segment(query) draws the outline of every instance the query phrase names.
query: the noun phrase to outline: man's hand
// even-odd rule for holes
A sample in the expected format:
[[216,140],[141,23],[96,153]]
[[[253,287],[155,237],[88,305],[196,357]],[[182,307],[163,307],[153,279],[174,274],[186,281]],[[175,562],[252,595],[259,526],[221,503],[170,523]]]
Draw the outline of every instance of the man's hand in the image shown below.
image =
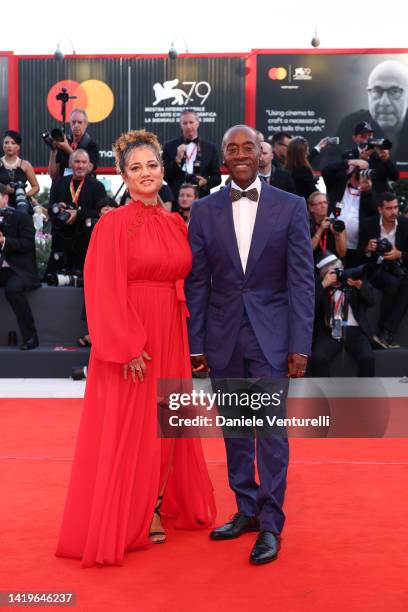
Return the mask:
[[201,188],[205,187],[207,185],[207,181],[204,177],[197,175],[196,174],[197,183],[198,181],[198,186]]
[[366,250],[368,252],[373,252],[376,250],[377,246],[377,239],[370,239],[367,245]]
[[347,284],[352,287],[354,287],[359,290],[361,289],[363,282],[361,279],[354,279],[348,278],[347,280]]
[[402,252],[399,250],[395,248],[392,249],[392,250],[384,254],[384,259],[388,261],[400,260],[402,256]]
[[323,234],[325,230],[329,229],[331,224],[328,218],[327,218],[323,220],[320,225],[316,232],[317,233],[320,235],[322,235]]
[[179,165],[180,164],[184,157],[186,152],[187,145],[185,144],[180,144],[177,148],[176,157],[176,161]]
[[5,239],[5,237],[1,231],[0,233],[0,248],[4,245]]
[[305,376],[307,361],[307,357],[304,356],[297,353],[288,353],[288,376],[291,378],[299,378]]
[[208,372],[209,370],[206,357],[203,353],[199,355],[192,356],[190,357],[192,372]]
[[317,146],[319,149],[323,149],[328,145],[329,141],[329,137],[324,137],[319,141]]
[[322,286],[323,288],[327,288],[337,283],[338,281],[336,273],[334,269],[332,269],[327,272],[322,281]]
[[375,147],[375,150],[379,158],[383,161],[388,161],[390,158],[390,151],[386,149],[383,149],[379,147]]
[[128,371],[130,371],[132,382],[136,383],[136,376],[140,382],[143,382],[147,369],[146,365],[145,360],[151,360],[151,357],[143,350],[140,357],[135,358],[127,364],[123,364],[123,370],[124,380],[127,380],[128,375]]
[[77,217],[77,213],[78,214],[76,210],[67,209],[66,211],[70,216],[70,217],[66,222],[67,225],[71,225],[72,224],[76,221]]
[[64,135],[64,139],[62,142],[56,141],[55,140],[57,148],[61,150],[67,154],[70,155],[73,151],[67,139],[65,133]]

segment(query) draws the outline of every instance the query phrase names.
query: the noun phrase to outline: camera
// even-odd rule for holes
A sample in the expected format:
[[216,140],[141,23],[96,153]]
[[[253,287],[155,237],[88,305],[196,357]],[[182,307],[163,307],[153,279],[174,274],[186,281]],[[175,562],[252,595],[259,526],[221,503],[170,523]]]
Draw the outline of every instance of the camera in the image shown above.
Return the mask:
[[335,218],[328,218],[328,220],[332,226],[332,227],[335,232],[339,232],[339,233],[345,230],[345,224],[343,220]]
[[15,182],[11,181],[9,185],[15,189],[15,209],[28,214],[32,211],[32,207],[27,197],[25,190],[25,184],[21,181]]
[[362,264],[362,265],[355,267],[347,269],[340,268],[336,268],[334,271],[336,275],[338,281],[341,285],[345,286],[348,279],[357,280],[362,279],[364,271],[366,264]]
[[359,167],[355,167],[350,174],[351,175],[355,174],[354,175],[359,179],[360,177],[364,177],[371,180],[376,176],[375,170],[374,170],[370,168],[364,169],[360,169]]
[[326,219],[331,223],[332,227],[335,232],[341,232],[345,230],[345,224],[343,220],[337,218],[341,215],[342,212],[343,204],[342,202],[336,202],[334,210],[331,216]]
[[4,208],[0,208],[0,232],[4,235],[6,235],[7,219],[14,214],[15,210],[11,207],[7,206]]
[[337,135],[336,137],[328,137],[327,139],[327,143],[331,145],[339,145],[340,143],[340,139]]
[[46,282],[49,286],[66,287],[71,287],[80,288],[84,286],[84,280],[82,275],[69,273],[68,271],[62,270],[61,273],[49,274],[46,277]]
[[361,177],[365,177],[371,180],[371,179],[375,178],[375,170],[369,168],[367,169],[360,170],[359,175]]
[[375,148],[380,148],[386,150],[391,150],[392,146],[392,142],[385,138],[383,139],[370,139],[366,145],[365,148],[369,150],[371,150]]
[[70,97],[66,88],[61,88],[61,90],[56,96],[56,100],[63,102],[65,104],[67,104],[70,98],[71,100],[72,96],[71,95]]
[[67,213],[67,209],[74,210],[75,210],[75,206],[71,204],[67,204],[63,206],[64,203],[54,203],[51,209],[53,215],[55,219],[64,224],[69,220],[70,216],[68,212]]
[[194,185],[198,185],[197,175],[199,175],[200,171],[200,161],[196,159],[194,162],[193,167],[193,172],[192,174],[188,173],[185,174],[184,182],[189,183]]
[[52,147],[54,142],[63,142],[64,140],[65,135],[63,130],[59,128],[55,128],[50,131],[46,130],[40,134],[43,140],[48,146]]
[[393,247],[392,246],[391,242],[386,238],[381,238],[383,239],[378,239],[376,245],[376,249],[373,253],[377,256],[382,256],[387,253],[391,251]]

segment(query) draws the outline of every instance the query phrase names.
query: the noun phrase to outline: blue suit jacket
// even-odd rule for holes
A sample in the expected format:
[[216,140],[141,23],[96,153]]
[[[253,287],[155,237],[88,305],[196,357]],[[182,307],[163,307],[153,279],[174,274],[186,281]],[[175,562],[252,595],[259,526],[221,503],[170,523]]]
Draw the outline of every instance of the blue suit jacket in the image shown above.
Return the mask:
[[189,230],[189,239],[193,254],[193,268],[186,282],[188,307],[190,311],[189,328],[190,353],[207,354],[209,366],[214,369],[225,369],[232,355],[245,309],[263,353],[273,369],[280,373],[287,372],[287,358],[289,351],[310,355],[314,312],[314,274],[309,222],[304,199],[272,187],[263,182],[245,275],[241,263],[233,222],[232,205],[228,187],[198,201],[193,205]]

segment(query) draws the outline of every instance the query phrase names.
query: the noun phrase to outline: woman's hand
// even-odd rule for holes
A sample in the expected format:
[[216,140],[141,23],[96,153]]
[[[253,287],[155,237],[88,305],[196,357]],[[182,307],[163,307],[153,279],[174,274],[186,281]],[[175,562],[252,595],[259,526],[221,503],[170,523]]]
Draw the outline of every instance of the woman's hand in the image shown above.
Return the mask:
[[148,352],[143,351],[140,357],[135,358],[131,361],[123,366],[124,380],[127,380],[128,375],[128,371],[130,371],[131,377],[133,382],[136,383],[136,375],[141,383],[144,379],[144,375],[146,374],[147,368],[145,360],[151,361],[151,357],[146,353]]

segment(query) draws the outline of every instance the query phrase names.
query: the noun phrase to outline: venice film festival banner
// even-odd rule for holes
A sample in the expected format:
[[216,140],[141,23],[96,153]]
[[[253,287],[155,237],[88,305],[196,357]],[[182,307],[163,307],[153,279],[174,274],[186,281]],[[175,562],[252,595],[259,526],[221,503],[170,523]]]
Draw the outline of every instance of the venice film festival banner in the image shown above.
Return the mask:
[[321,161],[340,157],[342,152],[352,147],[352,135],[355,125],[362,121],[368,121],[374,129],[374,138],[388,138],[392,143],[391,155],[401,171],[408,171],[408,54],[397,53],[293,54],[261,54],[257,55],[256,127],[263,132],[266,139],[270,139],[276,131],[288,131],[294,136],[306,137],[312,147],[324,136],[340,137],[340,145],[332,145],[321,157]]
[[19,63],[19,98],[20,128],[24,141],[24,155],[36,167],[48,166],[49,150],[42,140],[41,132],[57,127],[61,120],[61,101],[56,98],[64,87],[70,97],[66,107],[68,121],[70,111],[77,106],[86,109],[89,119],[89,131],[92,137],[100,145],[100,167],[114,167],[112,144],[124,130],[145,128],[157,134],[161,144],[180,135],[179,118],[180,112],[186,108],[195,109],[201,120],[200,136],[219,146],[224,132],[231,125],[244,122],[245,78],[244,59],[240,57],[192,57],[173,60],[162,58],[86,58],[77,57],[59,62],[54,59],[22,58]]

